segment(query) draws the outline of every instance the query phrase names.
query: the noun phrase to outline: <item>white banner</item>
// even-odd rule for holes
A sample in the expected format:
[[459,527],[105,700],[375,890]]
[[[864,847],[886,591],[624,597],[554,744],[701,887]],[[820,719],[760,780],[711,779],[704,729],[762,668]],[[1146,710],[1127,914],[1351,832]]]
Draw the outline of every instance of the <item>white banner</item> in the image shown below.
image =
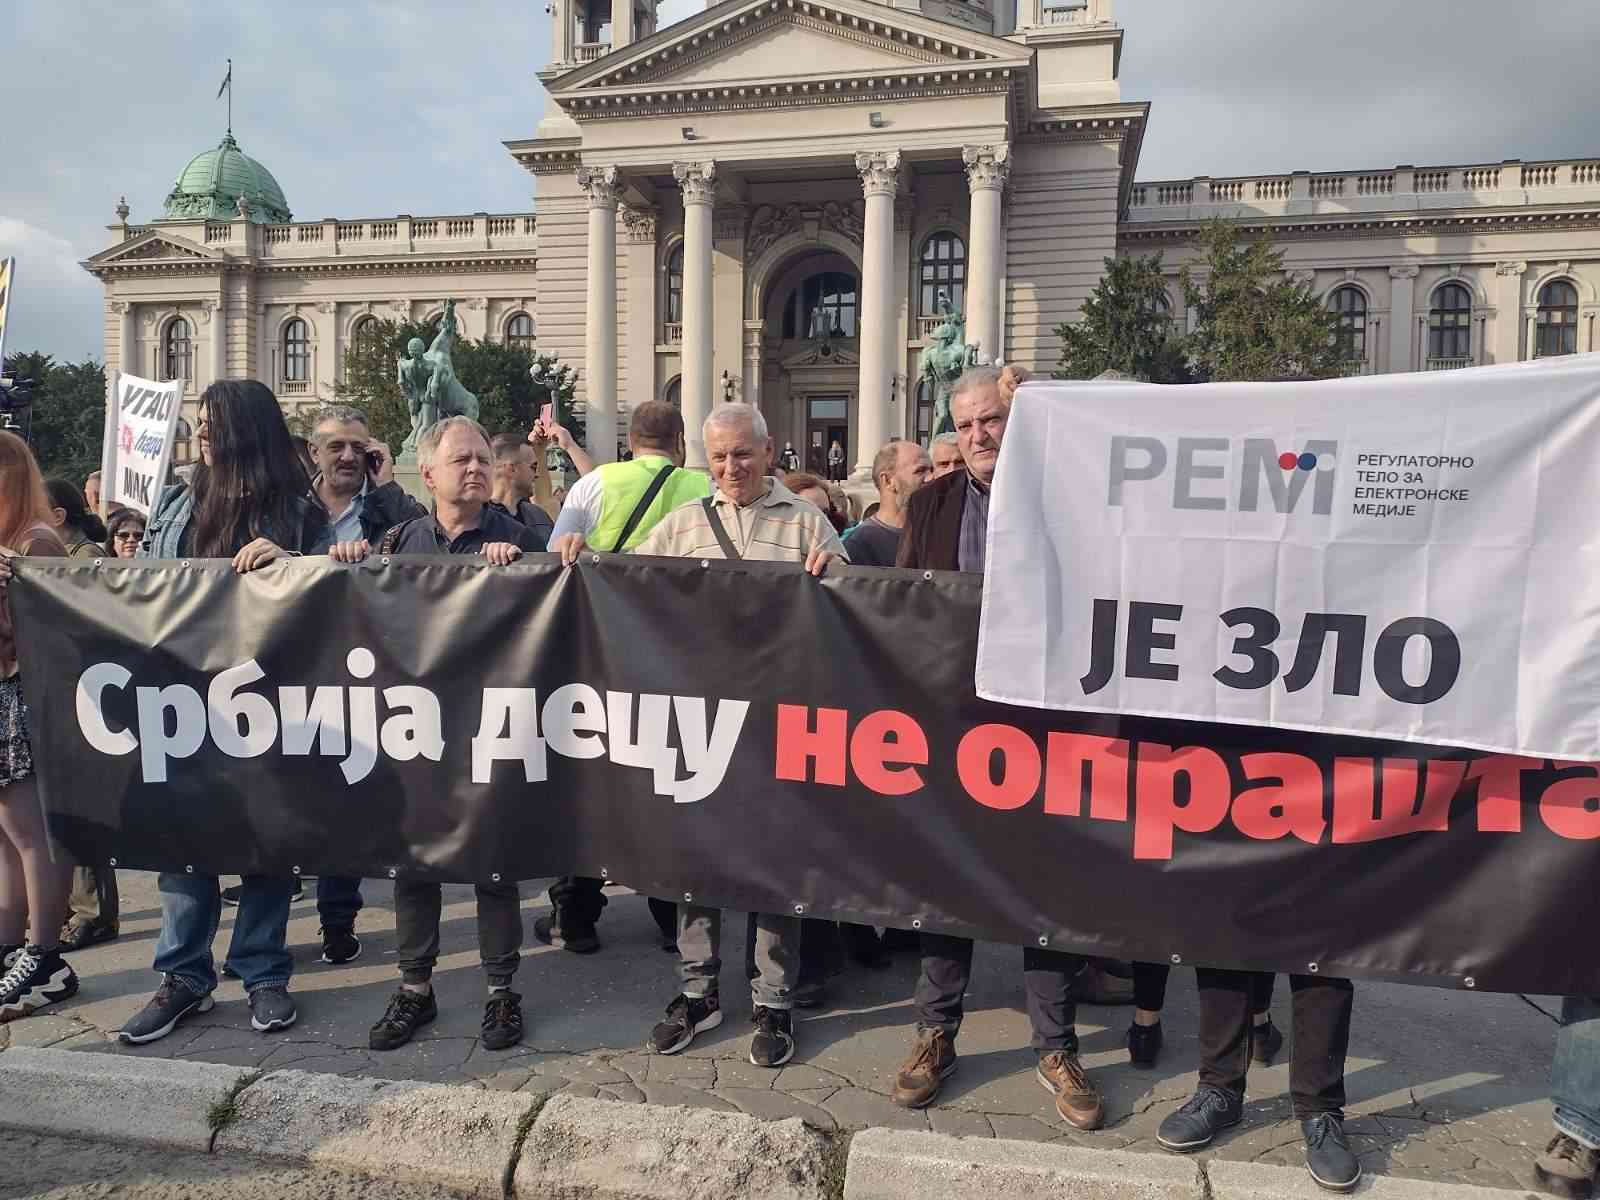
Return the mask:
[[108,406],[102,459],[102,496],[105,504],[119,503],[149,515],[167,478],[174,433],[180,415],[182,381],[155,382],[124,374],[116,374],[110,386],[111,402]]
[[1600,354],[1529,364],[1300,383],[1179,386],[1077,383],[1029,384],[1019,391],[1008,425],[992,500],[977,671],[977,694],[988,700],[1045,708],[1144,715],[1381,737],[1554,758],[1600,760]]

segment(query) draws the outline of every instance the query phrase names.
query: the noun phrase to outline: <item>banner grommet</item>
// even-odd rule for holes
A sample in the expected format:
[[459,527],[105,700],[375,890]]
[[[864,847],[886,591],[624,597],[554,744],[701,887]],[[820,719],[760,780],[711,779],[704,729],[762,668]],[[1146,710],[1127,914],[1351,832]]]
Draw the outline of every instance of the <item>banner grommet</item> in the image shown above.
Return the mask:
[[709,560],[703,559],[699,562],[702,569],[709,569],[710,564]]
[[683,898],[685,903],[693,904],[693,897],[691,893],[685,892]]
[[383,556],[381,559],[381,564],[386,566],[390,564],[390,556]]
[[805,905],[803,904],[796,904],[794,907],[794,911],[797,916],[803,916],[806,910]]
[[186,865],[185,870],[186,874],[194,875],[194,869],[193,865]]
[[1475,978],[1471,976],[1468,976],[1463,979],[1463,986],[1468,989],[1475,989]]
[[922,927],[922,922],[919,918],[912,920],[911,925],[914,930],[920,930]]
[[388,878],[392,880],[397,877],[397,869],[392,868],[387,871]]
[[592,565],[599,565],[600,561],[599,555],[596,553],[591,555],[590,561]]
[[933,577],[933,573],[930,569],[923,572],[923,579],[926,581],[932,581]]
[[492,873],[490,878],[492,883],[499,884],[502,878],[500,873]]
[[1048,947],[1049,943],[1049,939],[1047,935],[1040,935],[1037,940],[1040,947]]
[[291,867],[291,870],[293,875],[297,877],[301,876],[301,868],[297,865]]
[[609,879],[609,874],[607,868],[601,867],[599,873],[600,877],[603,879]]
[[113,857],[113,858],[108,859],[108,866],[114,869],[117,865],[117,859]]
[[1315,962],[1310,962],[1307,967],[1307,972],[1310,974],[1317,974],[1319,971],[1319,964]]
[[1181,955],[1177,954],[1172,954],[1169,959],[1173,965],[1182,965],[1182,960]]
[[97,558],[93,560],[95,567],[100,567],[103,563],[103,559]]

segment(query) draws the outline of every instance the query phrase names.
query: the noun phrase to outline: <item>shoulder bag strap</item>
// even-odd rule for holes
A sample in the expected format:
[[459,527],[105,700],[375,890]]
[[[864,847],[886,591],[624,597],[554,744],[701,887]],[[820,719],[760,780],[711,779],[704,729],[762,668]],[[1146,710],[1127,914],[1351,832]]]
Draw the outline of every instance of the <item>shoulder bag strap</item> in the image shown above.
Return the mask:
[[612,554],[621,552],[629,537],[636,528],[676,467],[670,462],[653,477],[653,478],[625,523],[621,533],[611,550]]
[[725,558],[731,561],[740,561],[742,557],[730,538],[715,506],[715,495],[703,498],[702,504],[707,516],[710,527],[722,550]]
[[381,540],[377,550],[378,555],[392,555],[395,551],[395,547],[403,531],[410,522],[409,518],[393,526],[386,532]]

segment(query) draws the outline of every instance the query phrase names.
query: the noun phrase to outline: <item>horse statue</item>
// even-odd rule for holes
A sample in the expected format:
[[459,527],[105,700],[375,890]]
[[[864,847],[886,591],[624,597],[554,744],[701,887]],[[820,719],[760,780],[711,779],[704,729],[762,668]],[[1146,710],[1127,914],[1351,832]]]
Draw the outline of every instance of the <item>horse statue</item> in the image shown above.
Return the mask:
[[937,295],[936,308],[943,321],[932,331],[930,340],[919,357],[919,378],[929,381],[935,400],[930,438],[955,430],[950,407],[951,389],[964,370],[976,361],[977,347],[969,347],[963,343],[965,316],[953,310],[947,290],[940,289]]

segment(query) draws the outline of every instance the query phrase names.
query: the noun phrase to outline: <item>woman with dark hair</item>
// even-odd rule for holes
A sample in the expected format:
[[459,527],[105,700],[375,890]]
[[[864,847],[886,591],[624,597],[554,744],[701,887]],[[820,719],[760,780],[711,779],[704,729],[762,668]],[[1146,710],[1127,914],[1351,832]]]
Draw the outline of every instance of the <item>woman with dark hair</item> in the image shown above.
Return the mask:
[[[70,860],[52,850],[34,774],[27,719],[16,655],[16,637],[8,602],[0,605],[0,965],[0,1023],[20,1018],[75,994],[78,978],[62,957],[59,936],[65,916],[73,866]],[[52,528],[50,503],[37,465],[25,442],[10,432],[0,434],[0,590],[10,582],[14,555],[64,557],[67,549]]]
[[72,557],[100,558],[106,556],[107,528],[96,513],[90,512],[84,497],[75,484],[65,479],[53,478],[45,483],[51,510],[52,524]]
[[122,508],[113,512],[107,520],[108,534],[107,547],[115,557],[126,559],[136,558],[145,535],[147,523],[146,517],[136,509]]
[[[166,488],[153,511],[140,553],[147,558],[230,558],[235,571],[244,575],[291,554],[326,554],[332,542],[328,513],[310,497],[310,483],[272,391],[258,381],[224,380],[209,385],[201,396],[196,437],[202,457],[190,483]],[[153,999],[116,1034],[123,1042],[142,1044],[167,1036],[186,1015],[210,1010],[217,977],[210,947],[220,920],[222,901],[217,876],[163,872],[159,878],[163,920],[153,966],[165,976]],[[298,1013],[286,990],[293,965],[284,940],[294,879],[245,875],[226,963],[245,983],[253,1028],[264,1033],[293,1025]]]

